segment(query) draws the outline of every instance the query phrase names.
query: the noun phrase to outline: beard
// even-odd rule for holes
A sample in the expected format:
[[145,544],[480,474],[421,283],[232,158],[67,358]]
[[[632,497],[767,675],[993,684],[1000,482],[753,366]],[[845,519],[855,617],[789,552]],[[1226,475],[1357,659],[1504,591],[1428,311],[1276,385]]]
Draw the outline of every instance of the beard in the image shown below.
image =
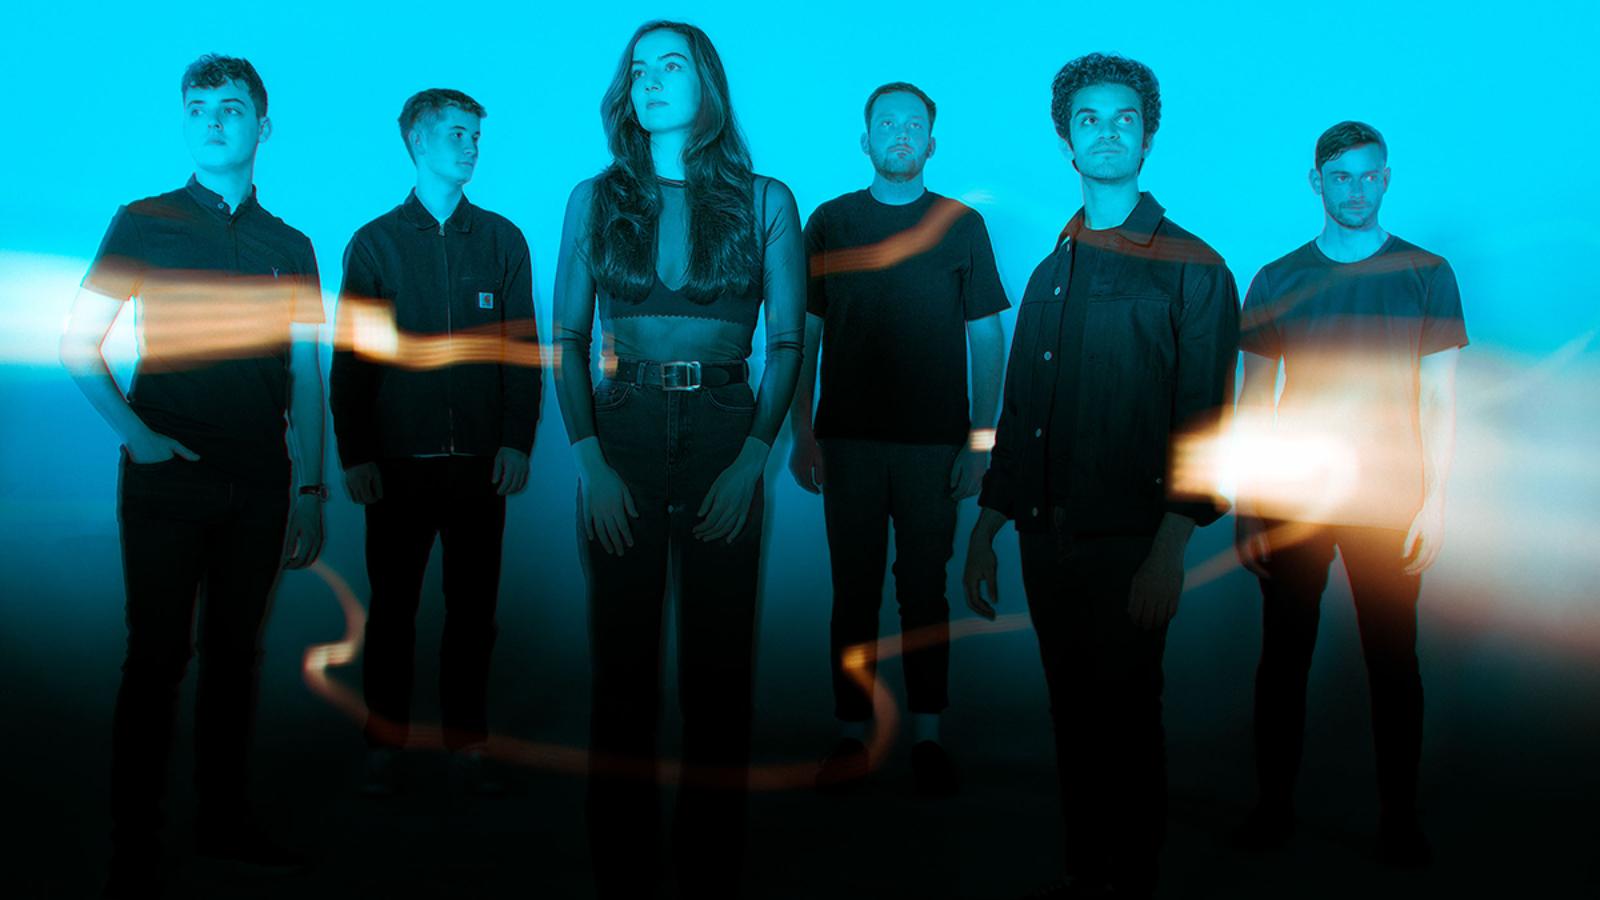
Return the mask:
[[1378,204],[1369,204],[1359,210],[1351,210],[1341,206],[1337,206],[1327,209],[1331,217],[1341,226],[1350,229],[1359,229],[1367,227],[1376,219],[1378,212]]
[[875,171],[886,180],[892,182],[905,182],[913,180],[923,171],[927,158],[926,151],[920,156],[910,155],[903,157],[890,150],[871,158]]

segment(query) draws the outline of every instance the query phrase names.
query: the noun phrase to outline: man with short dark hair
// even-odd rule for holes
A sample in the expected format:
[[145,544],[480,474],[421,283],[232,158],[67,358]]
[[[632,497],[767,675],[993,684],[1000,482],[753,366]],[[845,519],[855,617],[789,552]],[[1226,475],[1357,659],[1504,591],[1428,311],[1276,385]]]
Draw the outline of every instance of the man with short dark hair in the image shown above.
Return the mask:
[[[1318,471],[1300,483],[1270,485],[1259,478],[1239,485],[1236,547],[1242,563],[1259,577],[1263,598],[1263,643],[1256,683],[1255,724],[1259,805],[1237,838],[1253,849],[1281,845],[1293,831],[1292,795],[1303,743],[1307,680],[1318,624],[1320,601],[1336,549],[1348,571],[1368,673],[1381,807],[1379,854],[1391,864],[1422,865],[1432,857],[1414,809],[1422,734],[1422,689],[1416,649],[1420,576],[1435,560],[1442,542],[1444,497],[1453,448],[1456,366],[1467,337],[1455,275],[1446,260],[1382,230],[1377,217],[1390,180],[1385,141],[1372,126],[1347,120],[1328,129],[1317,141],[1309,181],[1325,212],[1319,237],[1262,268],[1247,293],[1241,342],[1245,367],[1236,416],[1245,436],[1304,459],[1306,446],[1325,447],[1345,471]],[[1273,399],[1280,360],[1286,369],[1281,399]]]
[[[899,81],[876,89],[868,98],[860,145],[876,173],[869,188],[830,200],[815,210],[805,229],[809,265],[806,355],[791,414],[793,475],[804,490],[823,493],[833,580],[831,647],[835,709],[844,733],[818,772],[818,786],[826,790],[857,783],[867,772],[866,730],[873,714],[871,696],[890,519],[896,539],[895,583],[905,647],[904,668],[913,737],[912,763],[918,789],[925,794],[948,794],[957,789],[957,773],[939,741],[939,717],[947,705],[948,613],[945,586],[959,501],[976,493],[986,466],[1005,355],[999,312],[1008,306],[981,214],[924,188],[924,166],[937,147],[931,132],[937,108],[923,91]],[[813,395],[820,341],[822,393],[813,431]],[[971,350],[973,397],[969,419],[966,355]]]
[[417,170],[415,187],[405,202],[359,229],[345,252],[331,393],[334,424],[347,490],[366,511],[366,556],[371,591],[363,660],[369,754],[363,791],[385,795],[396,788],[397,753],[409,734],[415,623],[425,570],[436,537],[442,542],[446,615],[440,650],[440,689],[444,739],[457,773],[477,792],[494,793],[500,786],[484,772],[487,689],[500,573],[506,498],[524,489],[539,410],[541,384],[532,301],[532,266],[526,240],[509,220],[469,203],[462,192],[476,170],[483,107],[463,92],[432,88],[408,99],[399,118],[400,132]]
[[1231,391],[1238,327],[1237,292],[1231,275],[1216,251],[1172,222],[1137,181],[1160,121],[1159,87],[1148,67],[1120,56],[1093,54],[1067,63],[1054,80],[1052,114],[1064,153],[1080,175],[1085,203],[1030,279],[1018,315],[993,457],[980,500],[982,512],[970,540],[964,580],[970,608],[992,619],[997,598],[993,537],[1008,518],[1016,521],[1029,610],[1038,637],[1050,697],[1066,837],[1066,881],[1046,889],[1040,897],[1151,897],[1166,818],[1164,737],[1161,718],[1162,660],[1166,631],[1182,592],[1184,551],[1192,529],[1216,520],[1223,508],[1212,492],[1185,492],[1172,482],[1174,443],[1192,433],[1209,432]]
[[[159,890],[161,801],[180,685],[189,659],[197,595],[204,594],[198,648],[201,661],[195,719],[196,845],[202,855],[272,866],[293,865],[297,858],[259,833],[249,814],[246,766],[263,627],[279,569],[310,566],[322,546],[322,461],[323,395],[316,347],[323,314],[316,261],[309,239],[260,207],[252,181],[256,152],[272,133],[265,88],[253,65],[242,59],[207,54],[190,66],[181,80],[185,140],[196,168],[186,187],[126,205],[115,215],[77,296],[61,346],[62,359],[91,403],[123,440],[119,501],[128,642],[113,728],[111,795],[114,853],[107,895],[151,897]],[[124,397],[100,350],[125,301],[137,296],[140,356],[130,392]],[[293,467],[285,440],[286,417],[295,457]]]

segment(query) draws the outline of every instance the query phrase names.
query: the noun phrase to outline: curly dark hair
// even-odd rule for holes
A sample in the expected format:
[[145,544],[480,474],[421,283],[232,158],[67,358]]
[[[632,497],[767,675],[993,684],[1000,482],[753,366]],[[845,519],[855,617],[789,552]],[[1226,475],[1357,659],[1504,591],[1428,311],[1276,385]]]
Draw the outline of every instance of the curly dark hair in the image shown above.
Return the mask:
[[418,92],[406,101],[398,118],[400,133],[408,153],[414,157],[409,140],[409,134],[423,118],[437,116],[448,108],[458,108],[481,119],[487,116],[485,108],[470,96],[458,90],[433,88]]
[[1381,134],[1372,126],[1359,121],[1347,120],[1330,127],[1317,140],[1314,151],[1314,168],[1320,171],[1325,163],[1340,156],[1346,151],[1358,146],[1375,144],[1387,154],[1387,146]]
[[247,59],[214,54],[205,54],[198,58],[185,69],[180,83],[181,93],[185,93],[191,88],[219,88],[231,81],[238,81],[244,84],[259,117],[266,117],[268,108],[268,96],[262,80],[253,65]]
[[1053,79],[1051,114],[1057,134],[1070,144],[1071,99],[1079,89],[1096,84],[1121,84],[1135,91],[1141,99],[1144,142],[1148,142],[1159,128],[1161,108],[1159,84],[1153,71],[1142,63],[1117,54],[1092,53],[1070,61],[1061,68]]
[[662,204],[647,133],[639,124],[630,97],[633,50],[639,39],[651,31],[668,30],[682,34],[690,46],[700,83],[700,108],[684,151],[686,198],[689,209],[689,257],[685,294],[696,303],[709,303],[721,295],[745,291],[753,281],[759,262],[753,201],[755,183],[749,151],[735,120],[724,67],[708,36],[701,29],[685,23],[661,20],[642,24],[628,42],[601,104],[601,115],[613,160],[596,181],[590,210],[589,259],[595,279],[603,289],[628,302],[640,302],[654,286],[657,226]]

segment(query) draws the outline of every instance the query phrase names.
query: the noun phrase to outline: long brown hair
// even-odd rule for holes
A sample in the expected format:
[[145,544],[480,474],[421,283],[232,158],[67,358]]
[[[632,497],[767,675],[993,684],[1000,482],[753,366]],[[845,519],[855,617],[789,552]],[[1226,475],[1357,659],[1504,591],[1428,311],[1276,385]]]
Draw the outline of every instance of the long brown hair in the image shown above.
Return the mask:
[[613,161],[596,181],[590,212],[589,257],[592,274],[601,288],[619,298],[637,303],[647,295],[655,282],[657,229],[662,201],[650,151],[649,134],[638,124],[631,98],[633,52],[640,37],[652,31],[668,30],[683,34],[690,46],[700,84],[700,104],[684,153],[689,220],[687,281],[683,290],[691,300],[705,304],[726,293],[742,293],[759,273],[753,205],[753,175],[749,151],[735,121],[723,64],[705,32],[692,25],[670,21],[651,21],[639,27],[630,40],[601,103],[601,115]]

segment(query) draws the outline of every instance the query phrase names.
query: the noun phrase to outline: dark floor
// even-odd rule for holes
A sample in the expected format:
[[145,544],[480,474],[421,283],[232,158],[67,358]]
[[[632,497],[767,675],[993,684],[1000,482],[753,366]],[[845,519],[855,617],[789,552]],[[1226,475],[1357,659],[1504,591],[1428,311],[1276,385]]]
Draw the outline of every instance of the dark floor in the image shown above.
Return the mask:
[[[1594,886],[1598,666],[1572,649],[1556,650],[1425,598],[1423,651],[1429,713],[1422,804],[1439,859],[1429,872],[1384,870],[1371,859],[1375,804],[1364,680],[1352,613],[1343,586],[1330,590],[1314,673],[1300,834],[1291,850],[1260,858],[1235,854],[1224,841],[1250,799],[1249,710],[1253,646],[1259,635],[1251,583],[1235,573],[1189,593],[1172,635],[1166,671],[1173,810],[1162,897],[1589,896]],[[314,853],[315,868],[290,877],[268,878],[197,862],[188,851],[190,761],[184,749],[175,760],[169,838],[173,898],[588,896],[581,779],[549,771],[515,770],[509,797],[451,798],[441,755],[420,753],[408,760],[411,793],[375,803],[351,790],[362,752],[356,726],[305,688],[298,667],[305,645],[337,638],[343,626],[335,602],[313,575],[287,576],[269,629],[255,770],[261,816],[277,835]],[[861,897],[1011,898],[1055,876],[1059,830],[1043,687],[1029,630],[967,638],[956,643],[946,738],[967,777],[962,795],[946,801],[923,800],[912,793],[904,746],[861,796],[824,799],[805,792],[766,793],[752,799],[748,894],[774,898]],[[15,832],[4,844],[9,897],[90,897],[103,877],[108,721],[122,639],[114,535],[104,533],[0,544],[8,579],[0,673],[7,802]],[[504,732],[547,742],[581,744],[588,712],[582,605],[573,574],[536,575],[508,569],[494,687],[495,715]],[[789,571],[773,562],[762,630],[757,750],[764,762],[794,761],[819,755],[832,738],[825,673],[826,592],[796,593],[819,577]],[[419,681],[429,685],[435,670],[426,646],[438,629],[436,601],[423,616]],[[328,559],[347,568],[352,549],[334,544]],[[1220,531],[1196,544],[1195,557],[1217,549]],[[883,671],[897,687],[899,669],[891,662]]]

